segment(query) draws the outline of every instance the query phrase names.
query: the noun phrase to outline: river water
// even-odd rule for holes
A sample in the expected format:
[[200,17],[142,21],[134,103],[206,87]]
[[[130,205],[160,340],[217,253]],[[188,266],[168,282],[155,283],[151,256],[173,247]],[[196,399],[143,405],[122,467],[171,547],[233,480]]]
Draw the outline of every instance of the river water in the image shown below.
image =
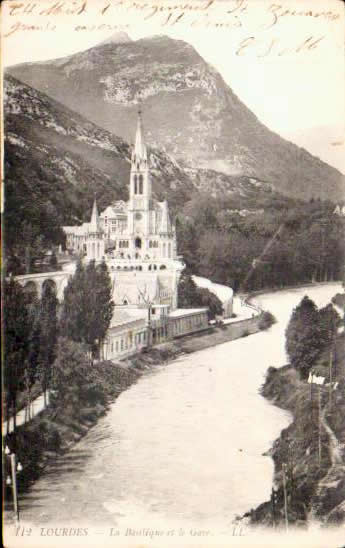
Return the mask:
[[290,420],[289,414],[270,404],[258,393],[269,365],[280,366],[286,363],[284,348],[284,331],[293,308],[306,293],[320,306],[326,305],[340,288],[339,283],[319,286],[271,293],[256,298],[256,302],[273,313],[279,322],[266,331],[185,356],[156,368],[142,378],[119,397],[105,417],[67,454],[48,470],[21,501],[21,519],[36,525],[61,524],[77,527],[85,524],[96,527],[111,526],[122,530],[128,527],[155,527],[163,523],[165,527],[188,527],[226,532],[235,516],[243,513],[269,498],[273,472],[273,461],[263,454]]

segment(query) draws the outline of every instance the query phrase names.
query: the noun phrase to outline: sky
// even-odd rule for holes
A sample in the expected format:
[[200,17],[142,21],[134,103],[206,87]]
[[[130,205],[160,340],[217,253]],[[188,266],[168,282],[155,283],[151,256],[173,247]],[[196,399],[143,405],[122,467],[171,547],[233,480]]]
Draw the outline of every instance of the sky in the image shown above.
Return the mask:
[[[133,40],[157,34],[163,34],[190,42],[203,58],[217,69],[235,93],[256,115],[270,129],[305,148],[345,173],[345,146],[344,142],[345,98],[344,11],[342,3],[337,0],[283,0],[274,4],[269,0],[192,0],[181,2],[177,0],[71,0],[60,3],[68,13],[42,14],[44,5],[48,10],[57,3],[52,0],[41,0],[40,11],[30,8],[31,2],[24,0],[23,6],[30,5],[25,14],[23,8],[11,10],[12,0],[5,0],[3,17],[2,46],[4,65],[62,57],[93,46],[117,32],[126,31]],[[200,9],[194,11],[196,4]]]

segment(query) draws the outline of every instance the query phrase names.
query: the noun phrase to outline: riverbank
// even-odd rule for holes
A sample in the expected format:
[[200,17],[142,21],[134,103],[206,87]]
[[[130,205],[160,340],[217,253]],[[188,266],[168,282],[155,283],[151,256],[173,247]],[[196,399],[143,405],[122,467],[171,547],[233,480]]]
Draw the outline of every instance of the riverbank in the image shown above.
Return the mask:
[[[271,500],[265,502],[245,515],[253,525],[263,525],[271,527],[285,527],[284,494],[284,475],[286,483],[287,520],[289,525],[306,528],[314,519],[324,525],[337,525],[345,523],[345,462],[344,458],[345,436],[345,403],[344,392],[345,384],[344,333],[337,338],[334,354],[333,380],[338,382],[336,389],[331,391],[329,386],[311,385],[301,380],[295,369],[288,365],[278,369],[270,366],[261,394],[275,405],[291,412],[293,419],[289,426],[283,430],[267,454],[272,457],[274,464],[273,490]],[[317,363],[318,374],[328,378],[329,356],[324,355]]]
[[[23,471],[18,476],[18,486],[19,492],[25,492],[41,476],[45,469],[72,448],[106,413],[110,406],[122,392],[134,383],[143,375],[156,366],[169,362],[184,354],[188,354],[255,333],[267,327],[272,319],[263,312],[255,317],[249,318],[227,325],[212,327],[204,331],[165,343],[146,351],[119,362],[101,362],[96,366],[106,393],[106,401],[82,410],[78,415],[73,417],[57,411],[53,404],[44,410],[30,421],[18,427],[15,435],[11,434],[5,437],[5,442],[9,447],[11,452],[15,452],[23,467]],[[11,501],[11,492],[7,487],[6,500]],[[11,509],[9,501],[5,508]]]

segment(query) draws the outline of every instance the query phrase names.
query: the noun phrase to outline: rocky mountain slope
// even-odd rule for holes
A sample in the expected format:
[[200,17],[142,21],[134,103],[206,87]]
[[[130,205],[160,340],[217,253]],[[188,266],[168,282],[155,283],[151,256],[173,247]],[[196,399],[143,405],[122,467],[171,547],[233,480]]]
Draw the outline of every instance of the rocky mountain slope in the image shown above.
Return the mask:
[[125,37],[98,45],[87,50],[64,58],[36,63],[27,63],[8,68],[8,73],[56,99],[100,126],[128,141],[132,140],[138,103],[142,102],[148,141],[152,146],[161,148],[191,168],[207,168],[232,175],[254,177],[273,185],[275,189],[289,195],[305,198],[320,196],[338,200],[343,196],[345,185],[343,175],[306,151],[281,138],[264,126],[227,86],[219,73],[202,59],[192,46],[183,41],[170,39],[164,35],[128,42]]
[[[7,178],[15,177],[27,185],[31,179],[33,185],[51,182],[50,193],[68,187],[71,194],[84,194],[86,201],[91,200],[95,191],[103,205],[108,205],[110,199],[128,199],[128,182],[130,166],[130,146],[122,139],[99,127],[38,91],[9,76],[5,78],[4,97],[5,123],[5,157]],[[193,183],[176,162],[165,153],[155,149],[150,155],[154,192],[158,199],[166,194],[173,203],[183,203],[194,188]],[[78,210],[82,219],[85,208],[90,209],[91,205],[83,200]],[[131,130],[135,131],[135,124]]]
[[[128,188],[131,148],[123,139],[103,129],[49,97],[12,77],[7,75],[4,82],[6,210],[5,220],[6,242],[9,248],[18,247],[27,238],[31,242],[43,237],[38,247],[57,243],[59,226],[63,224],[75,224],[89,218],[95,193],[101,210],[117,199],[128,200]],[[168,199],[174,215],[196,193],[206,191],[214,196],[235,194],[255,204],[259,195],[275,194],[269,185],[252,178],[227,176],[208,170],[185,170],[167,153],[151,147],[149,151],[154,196],[159,200]],[[134,119],[131,129],[134,135],[136,124]]]

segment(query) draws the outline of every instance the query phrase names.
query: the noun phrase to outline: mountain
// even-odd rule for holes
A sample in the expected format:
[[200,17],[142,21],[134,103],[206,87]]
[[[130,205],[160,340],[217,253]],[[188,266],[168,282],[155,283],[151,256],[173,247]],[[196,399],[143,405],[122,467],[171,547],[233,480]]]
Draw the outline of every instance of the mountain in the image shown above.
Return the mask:
[[312,197],[330,198],[336,201],[344,196],[345,176],[305,150],[285,140],[265,127],[231,90],[218,72],[204,61],[190,44],[164,36],[158,36],[130,42],[125,36],[107,42],[64,58],[34,63],[27,63],[9,67],[7,72],[62,103],[106,130],[110,131],[128,141],[132,140],[138,104],[142,103],[143,107],[147,139],[151,146],[161,148],[177,159],[179,163],[194,169],[200,167],[238,176],[254,177],[273,185],[275,189],[288,195],[308,199]]
[[[116,199],[128,199],[131,146],[122,139],[103,129],[46,95],[11,76],[7,75],[4,80],[5,147],[5,199],[6,211],[5,220],[6,242],[8,249],[20,254],[25,243],[41,240],[38,246],[48,246],[61,240],[60,226],[64,224],[75,224],[89,219],[94,195],[96,194],[100,210]],[[205,190],[213,196],[236,195],[255,204],[259,195],[272,194],[272,189],[266,183],[244,177],[232,177],[208,170],[186,170],[165,152],[151,147],[149,151],[153,193],[159,201],[167,198],[174,214],[181,210],[190,197]],[[133,122],[132,133],[136,127]]]
[[[33,186],[42,182],[51,183],[50,193],[58,192],[67,187],[70,194],[76,198],[85,191],[82,203],[76,204],[78,217],[81,221],[92,207],[93,193],[97,194],[101,207],[108,205],[110,200],[121,199],[128,199],[128,184],[130,168],[130,146],[122,139],[99,127],[42,93],[7,75],[4,84],[5,139],[5,155],[7,178],[15,177],[28,185],[31,177]],[[157,198],[167,194],[169,200],[174,204],[183,204],[194,188],[194,184],[179,165],[164,152],[151,149],[150,160],[153,183],[153,191]]]
[[[4,81],[5,145],[5,201],[6,213],[4,221],[8,254],[20,257],[28,245],[43,249],[62,241],[61,224],[76,224],[84,220],[89,220],[94,194],[96,194],[100,209],[104,208],[116,199],[128,199],[128,185],[130,166],[130,146],[122,139],[97,126],[49,97],[8,75]],[[176,162],[160,151],[150,151],[150,160],[154,195],[159,199],[168,198],[176,209],[183,204],[194,190],[193,183]]]
[[98,44],[99,45],[114,44],[127,43],[132,41],[128,34],[125,32],[117,32],[112,35]]

